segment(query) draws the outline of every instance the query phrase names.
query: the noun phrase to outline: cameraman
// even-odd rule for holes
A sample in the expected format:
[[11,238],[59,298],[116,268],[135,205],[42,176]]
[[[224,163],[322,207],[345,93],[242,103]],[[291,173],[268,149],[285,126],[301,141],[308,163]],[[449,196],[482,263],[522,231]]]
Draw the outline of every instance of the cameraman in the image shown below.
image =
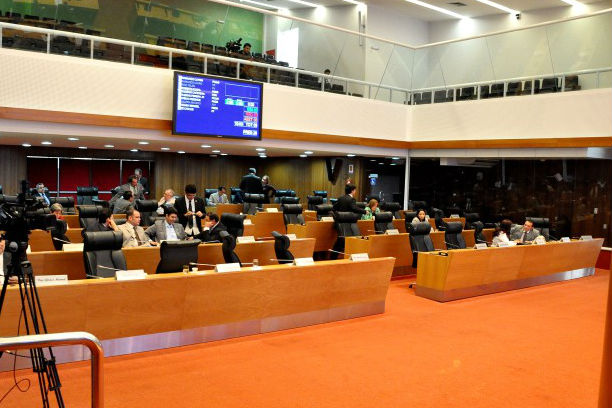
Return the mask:
[[242,50],[240,51],[239,52],[239,53],[247,56],[251,56],[251,44],[249,43],[245,43]]
[[[253,79],[253,71],[255,67],[249,65],[241,64],[241,70],[240,77],[243,79]],[[243,59],[253,60],[251,53],[251,43],[245,43],[242,50],[238,53],[244,56]]]

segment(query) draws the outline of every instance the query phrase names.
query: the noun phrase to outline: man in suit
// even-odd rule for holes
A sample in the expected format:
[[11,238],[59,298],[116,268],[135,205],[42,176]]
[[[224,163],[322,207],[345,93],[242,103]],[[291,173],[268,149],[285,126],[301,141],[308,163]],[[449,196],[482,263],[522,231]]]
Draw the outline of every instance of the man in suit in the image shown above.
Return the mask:
[[209,203],[214,206],[218,204],[225,204],[230,203],[226,194],[226,190],[224,186],[219,186],[217,192],[210,195],[209,199]]
[[123,191],[122,197],[117,200],[114,204],[113,210],[113,214],[126,214],[129,208],[133,207],[134,197],[132,191]]
[[248,174],[242,177],[241,181],[239,186],[243,193],[256,194],[263,194],[263,187],[261,179],[256,175],[256,168],[250,168]]
[[352,212],[360,214],[365,214],[366,210],[357,207],[355,198],[354,197],[356,193],[356,186],[352,184],[347,184],[345,187],[345,195],[338,198],[336,202],[333,206],[333,211],[340,212]]
[[150,226],[145,232],[150,239],[159,242],[166,240],[182,240],[186,238],[185,232],[183,226],[178,223],[178,211],[173,207],[165,207],[165,220],[157,220],[154,225]]
[[130,207],[126,213],[127,217],[126,223],[118,226],[118,230],[123,233],[123,243],[122,247],[132,247],[156,245],[157,243],[150,240],[144,229],[139,225],[141,219],[140,212]]
[[535,240],[540,234],[538,230],[533,228],[533,222],[529,220],[526,220],[521,228],[521,226],[516,227],[511,231],[510,238],[518,243],[529,243]]
[[213,213],[208,213],[206,217],[203,232],[195,237],[205,242],[210,242],[212,241],[217,242],[221,242],[220,234],[223,230],[227,232],[227,228],[221,223],[217,214]]
[[130,175],[127,183],[120,186],[118,192],[115,196],[111,198],[110,203],[111,207],[120,197],[122,197],[124,191],[131,191],[135,199],[145,200],[144,193],[144,189],[142,185],[138,181],[137,175]]
[[138,182],[143,188],[144,193],[148,193],[149,191],[148,179],[147,178],[143,176],[142,170],[140,168],[136,168],[134,171],[134,175],[138,178]]
[[43,183],[38,183],[36,186],[36,190],[35,197],[41,198],[43,203],[47,206],[48,206],[52,203],[50,203],[50,199],[48,196],[45,191],[45,187]]
[[205,203],[203,199],[199,197],[196,197],[197,187],[193,184],[189,184],[185,186],[185,195],[180,197],[175,200],[175,207],[178,212],[178,218],[180,223],[184,228],[187,236],[197,236],[202,230],[202,219],[204,218],[205,208]]

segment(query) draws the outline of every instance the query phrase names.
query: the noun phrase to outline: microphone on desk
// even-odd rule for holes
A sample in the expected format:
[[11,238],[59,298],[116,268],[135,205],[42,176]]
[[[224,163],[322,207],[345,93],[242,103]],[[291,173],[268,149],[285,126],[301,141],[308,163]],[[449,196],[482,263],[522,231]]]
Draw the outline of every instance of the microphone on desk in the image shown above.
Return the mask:
[[336,253],[344,255],[349,255],[349,254],[342,252],[331,249],[328,249],[327,251]]
[[292,262],[295,260],[291,259],[283,259],[273,258],[269,258],[270,261],[277,261],[281,262],[279,261],[288,262]]
[[189,262],[189,266],[209,266],[214,267],[217,265],[215,264],[209,264],[203,263]]
[[204,244],[215,243],[221,243],[221,241],[216,240],[212,240],[210,241],[203,241]]
[[56,237],[52,237],[52,238],[54,241],[58,241],[66,244],[72,244],[72,242],[60,239]]
[[365,231],[369,232],[384,233],[385,233],[385,231],[377,230],[371,230],[369,229]]

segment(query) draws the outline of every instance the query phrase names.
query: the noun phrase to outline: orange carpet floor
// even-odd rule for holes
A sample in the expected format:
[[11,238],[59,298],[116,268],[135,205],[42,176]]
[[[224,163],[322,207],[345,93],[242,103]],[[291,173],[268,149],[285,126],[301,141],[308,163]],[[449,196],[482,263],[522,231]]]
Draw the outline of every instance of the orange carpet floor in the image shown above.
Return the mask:
[[[410,407],[513,407],[595,408],[597,404],[607,289],[608,271],[599,270],[593,277],[442,304],[415,296],[406,279],[392,282],[387,301],[387,312],[382,315],[212,343],[105,359],[105,407],[250,407]],[[80,362],[59,366],[67,407],[86,407],[89,403],[89,363]],[[0,407],[40,407],[37,384],[33,383],[28,393],[12,392]],[[13,384],[9,372],[0,375],[0,395]],[[18,378],[34,378],[30,371],[18,371]]]

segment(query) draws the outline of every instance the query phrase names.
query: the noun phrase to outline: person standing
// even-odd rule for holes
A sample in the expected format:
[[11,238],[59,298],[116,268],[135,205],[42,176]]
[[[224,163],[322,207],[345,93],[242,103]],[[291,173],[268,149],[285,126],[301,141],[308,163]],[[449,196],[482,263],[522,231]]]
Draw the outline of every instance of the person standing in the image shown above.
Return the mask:
[[352,184],[347,184],[345,187],[345,195],[338,198],[336,202],[333,206],[333,211],[338,212],[353,212],[359,214],[366,214],[366,210],[360,208],[356,205],[356,201],[354,197],[356,193],[356,186]]
[[245,176],[242,177],[241,181],[239,186],[243,193],[256,194],[263,194],[263,187],[262,180],[256,174],[256,168],[250,168]]
[[131,191],[135,200],[139,199],[144,200],[145,199],[143,186],[138,182],[137,176],[133,175],[128,177],[128,182],[120,186],[118,193],[108,202],[112,207],[116,201],[122,196],[124,191]]
[[202,219],[204,218],[205,210],[205,203],[203,199],[196,196],[197,188],[194,184],[189,184],[184,187],[185,194],[175,200],[175,207],[178,213],[178,218],[180,223],[184,228],[187,236],[194,236],[199,234],[202,230]]

